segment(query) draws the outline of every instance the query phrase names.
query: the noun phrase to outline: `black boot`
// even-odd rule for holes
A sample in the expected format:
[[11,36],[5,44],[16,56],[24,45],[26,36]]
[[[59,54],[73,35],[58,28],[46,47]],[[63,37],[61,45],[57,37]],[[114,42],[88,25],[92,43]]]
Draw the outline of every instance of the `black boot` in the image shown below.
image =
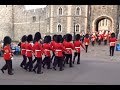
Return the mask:
[[34,71],[36,73],[35,69],[33,69],[33,73]]
[[13,75],[13,73],[8,73],[9,75]]
[[54,70],[57,70],[55,69],[57,68],[53,67]]
[[37,72],[37,74],[43,74],[43,72]]
[[4,73],[4,71],[5,70],[1,69],[2,73]]

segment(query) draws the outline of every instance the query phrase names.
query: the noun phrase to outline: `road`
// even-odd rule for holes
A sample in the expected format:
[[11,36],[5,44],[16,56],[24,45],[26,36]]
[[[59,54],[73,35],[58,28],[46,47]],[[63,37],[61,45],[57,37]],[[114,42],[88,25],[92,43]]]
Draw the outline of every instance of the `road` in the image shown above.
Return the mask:
[[[74,67],[70,68],[67,64],[66,66],[64,70],[65,71],[59,71],[58,68],[55,72],[52,68],[51,70],[43,69],[44,74],[36,74],[33,72],[28,72],[24,70],[19,66],[21,62],[22,58],[21,56],[15,56],[13,61],[14,75],[11,76],[7,74],[7,70],[4,75],[1,71],[0,74],[0,85],[119,85],[120,83],[120,52],[116,51],[115,50],[115,54],[113,57],[109,56],[109,48],[108,46],[100,45],[102,46],[95,45],[97,46],[89,46],[89,48],[88,53],[84,53],[86,52],[82,49],[81,56],[81,63],[80,65],[74,64]],[[1,69],[4,64],[5,63],[3,59],[4,58],[0,58],[0,67]]]

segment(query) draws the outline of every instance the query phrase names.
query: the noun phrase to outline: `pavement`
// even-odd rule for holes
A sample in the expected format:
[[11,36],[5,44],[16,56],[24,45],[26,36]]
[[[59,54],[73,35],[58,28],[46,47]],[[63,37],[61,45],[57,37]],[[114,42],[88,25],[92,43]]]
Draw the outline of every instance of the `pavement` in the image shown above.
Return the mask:
[[[74,67],[70,68],[69,67],[67,64],[63,71],[59,71],[58,67],[56,72],[52,68],[51,70],[43,69],[43,74],[36,74],[33,72],[28,72],[24,70],[19,66],[22,60],[22,56],[14,56],[13,62],[14,74],[15,75],[8,75],[6,70],[4,74],[1,71],[0,74],[0,85],[119,85],[120,83],[120,51],[115,51],[115,55],[113,57],[109,56],[109,46],[99,45],[101,46],[95,45],[94,47],[90,45],[88,48],[88,53],[85,53],[85,52],[82,48],[81,53],[81,63],[80,65],[74,64]],[[5,62],[1,56],[0,59],[0,67],[1,69]]]

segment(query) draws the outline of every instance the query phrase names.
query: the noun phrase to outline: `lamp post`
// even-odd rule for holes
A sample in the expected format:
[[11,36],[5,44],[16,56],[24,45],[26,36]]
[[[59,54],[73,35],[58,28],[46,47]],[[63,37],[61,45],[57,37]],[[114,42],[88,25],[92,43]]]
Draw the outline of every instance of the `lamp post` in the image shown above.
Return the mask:
[[74,20],[74,41],[75,39],[75,16],[73,22]]

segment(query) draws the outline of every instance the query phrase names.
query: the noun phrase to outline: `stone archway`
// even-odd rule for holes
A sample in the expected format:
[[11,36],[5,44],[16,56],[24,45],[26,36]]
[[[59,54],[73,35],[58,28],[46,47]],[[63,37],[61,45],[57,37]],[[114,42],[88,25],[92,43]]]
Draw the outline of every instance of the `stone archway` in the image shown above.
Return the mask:
[[[104,32],[106,29],[107,31],[113,32],[113,24],[115,24],[113,23],[113,19],[111,17],[108,16],[99,16],[98,18],[95,19],[95,20],[94,19],[92,24],[92,32],[96,32],[97,31],[99,32],[99,31],[103,31]],[[106,20],[106,21],[109,21],[108,27],[107,25],[106,26],[103,24],[103,27],[102,26],[100,26],[100,24],[101,22]],[[104,22],[103,22],[104,23]],[[105,23],[106,24],[106,23]],[[100,30],[101,29],[101,30]]]

